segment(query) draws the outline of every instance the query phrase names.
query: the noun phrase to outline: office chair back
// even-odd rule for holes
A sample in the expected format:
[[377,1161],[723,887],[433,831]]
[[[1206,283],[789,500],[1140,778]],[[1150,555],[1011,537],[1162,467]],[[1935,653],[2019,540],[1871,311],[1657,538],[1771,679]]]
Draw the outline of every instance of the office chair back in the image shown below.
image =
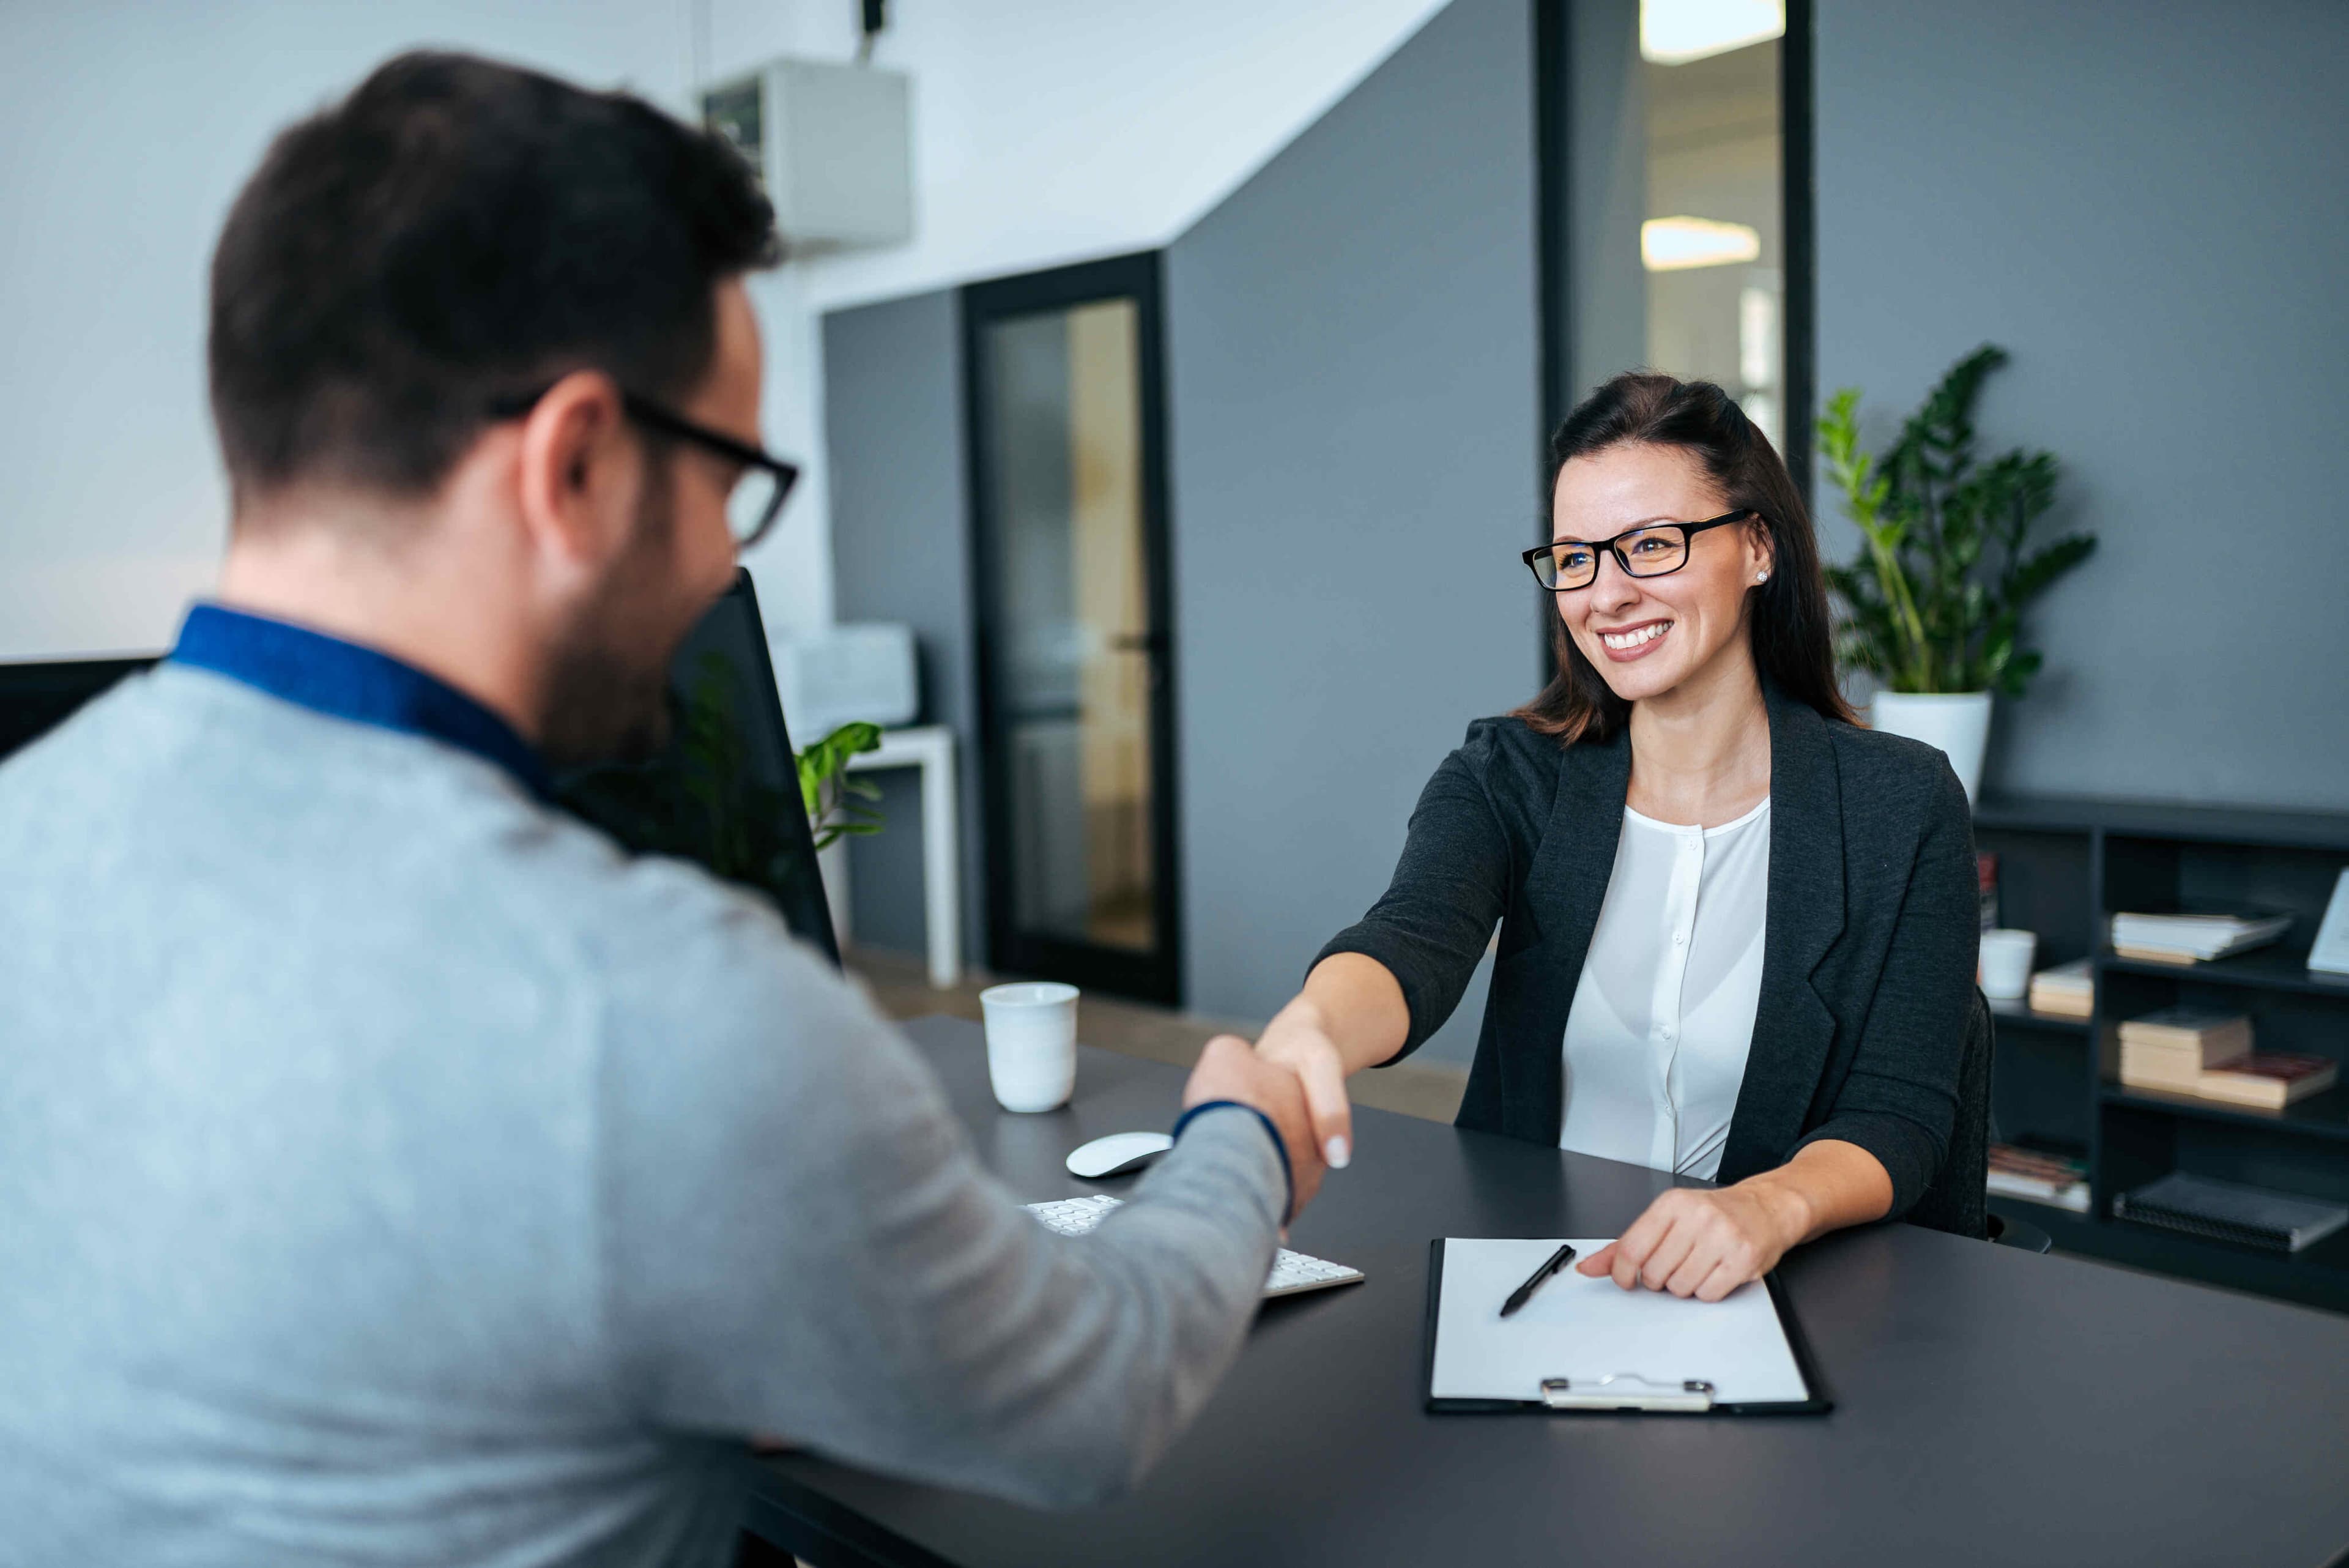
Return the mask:
[[1911,1223],[1975,1239],[1989,1238],[1986,1187],[1992,1048],[1992,1021],[1986,999],[1976,989],[1964,1036],[1958,1089],[1958,1106],[1940,1172],[1906,1218]]

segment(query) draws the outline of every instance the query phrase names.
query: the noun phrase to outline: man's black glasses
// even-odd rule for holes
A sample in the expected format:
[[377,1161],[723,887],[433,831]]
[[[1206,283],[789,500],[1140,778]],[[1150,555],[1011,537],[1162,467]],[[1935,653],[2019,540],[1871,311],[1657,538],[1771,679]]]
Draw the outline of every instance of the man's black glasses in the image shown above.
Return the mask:
[[1557,592],[1588,587],[1596,578],[1602,552],[1612,555],[1626,575],[1637,578],[1657,577],[1678,570],[1689,560],[1692,537],[1697,533],[1756,515],[1747,508],[1702,522],[1650,524],[1601,541],[1557,541],[1526,551],[1521,556],[1542,587]]
[[[799,477],[799,468],[756,447],[688,419],[650,399],[623,389],[623,409],[628,417],[646,428],[692,443],[741,469],[728,495],[728,526],[738,552],[749,550],[771,531]],[[499,400],[490,407],[492,417],[502,420],[524,417],[553,389],[549,386],[523,396]]]

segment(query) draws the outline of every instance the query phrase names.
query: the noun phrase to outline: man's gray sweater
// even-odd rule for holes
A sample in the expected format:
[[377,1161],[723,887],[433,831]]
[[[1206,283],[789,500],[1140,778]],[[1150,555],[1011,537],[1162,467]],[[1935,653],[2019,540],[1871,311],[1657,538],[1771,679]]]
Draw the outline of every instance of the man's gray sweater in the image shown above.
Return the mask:
[[730,1560],[750,1433],[806,1444],[851,1463],[1038,1503],[1081,1503],[1127,1486],[1185,1426],[1236,1354],[1274,1249],[1286,1178],[1262,1123],[1237,1109],[1200,1116],[1126,1209],[1076,1241],[1045,1232],[980,1168],[925,1066],[893,1030],[758,903],[675,861],[630,860],[483,760],[435,741],[328,718],[212,673],[169,665],[130,680],[0,771],[0,1559],[23,1563],[722,1563]]

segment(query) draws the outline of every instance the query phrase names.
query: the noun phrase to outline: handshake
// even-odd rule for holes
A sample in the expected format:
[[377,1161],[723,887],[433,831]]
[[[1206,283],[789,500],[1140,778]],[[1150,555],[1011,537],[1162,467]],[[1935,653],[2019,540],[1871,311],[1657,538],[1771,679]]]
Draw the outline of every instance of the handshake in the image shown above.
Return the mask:
[[1274,1020],[1257,1046],[1236,1035],[1220,1035],[1207,1042],[1182,1096],[1185,1107],[1220,1099],[1257,1107],[1270,1119],[1285,1147],[1294,1189],[1293,1220],[1307,1207],[1329,1168],[1343,1168],[1350,1158],[1350,1110],[1343,1086],[1345,1070],[1336,1047],[1319,1028],[1301,1023],[1291,1012]]

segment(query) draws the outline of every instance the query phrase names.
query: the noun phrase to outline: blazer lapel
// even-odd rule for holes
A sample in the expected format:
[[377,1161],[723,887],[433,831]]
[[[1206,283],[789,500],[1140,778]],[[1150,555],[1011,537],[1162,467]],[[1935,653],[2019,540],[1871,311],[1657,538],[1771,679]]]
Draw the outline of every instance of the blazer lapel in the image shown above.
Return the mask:
[[1504,1055],[1503,1130],[1510,1136],[1555,1146],[1562,1119],[1564,1033],[1587,952],[1612,875],[1627,794],[1631,753],[1627,736],[1619,734],[1609,742],[1581,742],[1561,749],[1559,781],[1547,826],[1526,877],[1523,905],[1547,917],[1536,942],[1517,959],[1537,967],[1526,978],[1524,1015],[1507,1022],[1506,1037],[1528,1042],[1528,1047]]
[[1840,780],[1826,722],[1807,706],[1767,689],[1772,746],[1771,826],[1764,970],[1749,1058],[1717,1177],[1724,1185],[1771,1167],[1798,1137],[1833,1042],[1835,1018],[1812,984],[1812,975],[1844,929],[1845,889]]

